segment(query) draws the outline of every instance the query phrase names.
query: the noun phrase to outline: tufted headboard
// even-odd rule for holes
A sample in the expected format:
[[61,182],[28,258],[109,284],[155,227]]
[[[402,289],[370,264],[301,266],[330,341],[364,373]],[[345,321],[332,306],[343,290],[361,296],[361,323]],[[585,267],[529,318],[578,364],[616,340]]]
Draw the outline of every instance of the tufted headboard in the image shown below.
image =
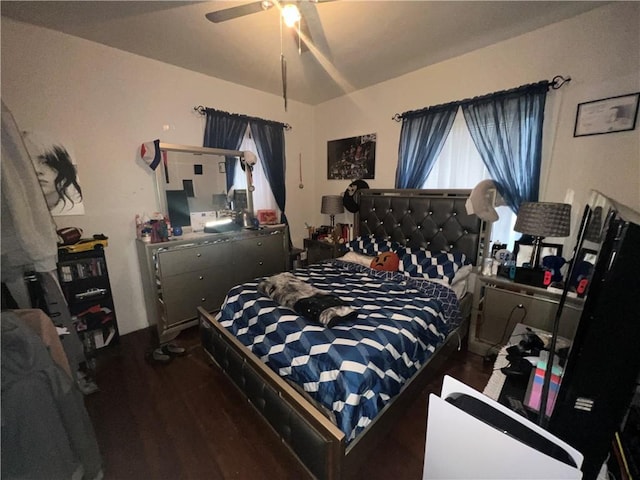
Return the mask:
[[475,215],[466,214],[465,203],[472,190],[419,190],[365,189],[358,191],[359,210],[355,215],[355,235],[368,235],[373,234],[378,237],[389,238],[406,246],[416,248],[420,247],[435,251],[461,251],[476,265],[480,265],[488,245],[490,231],[486,224]]

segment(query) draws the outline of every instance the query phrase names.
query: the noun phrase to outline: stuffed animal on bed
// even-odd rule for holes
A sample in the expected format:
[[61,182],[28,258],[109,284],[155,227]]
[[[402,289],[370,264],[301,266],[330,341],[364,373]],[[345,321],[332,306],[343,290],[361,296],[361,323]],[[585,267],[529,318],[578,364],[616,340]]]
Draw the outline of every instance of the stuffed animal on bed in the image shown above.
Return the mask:
[[305,318],[319,323],[329,328],[357,317],[357,311],[337,296],[320,290],[289,272],[285,272],[263,279],[258,285],[258,290],[269,297],[277,303],[294,311]]
[[379,254],[371,260],[370,268],[375,270],[390,271],[398,271],[399,267],[399,258],[397,254],[393,252],[388,251]]

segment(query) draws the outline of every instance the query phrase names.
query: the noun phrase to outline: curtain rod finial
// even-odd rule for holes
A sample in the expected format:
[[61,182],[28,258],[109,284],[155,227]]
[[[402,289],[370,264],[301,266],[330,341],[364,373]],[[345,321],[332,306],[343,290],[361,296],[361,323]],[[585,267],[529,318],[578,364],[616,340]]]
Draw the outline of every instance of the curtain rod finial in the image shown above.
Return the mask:
[[553,89],[558,89],[561,87],[566,83],[570,82],[571,81],[571,77],[566,77],[566,78],[560,75],[558,75],[552,78],[551,87]]

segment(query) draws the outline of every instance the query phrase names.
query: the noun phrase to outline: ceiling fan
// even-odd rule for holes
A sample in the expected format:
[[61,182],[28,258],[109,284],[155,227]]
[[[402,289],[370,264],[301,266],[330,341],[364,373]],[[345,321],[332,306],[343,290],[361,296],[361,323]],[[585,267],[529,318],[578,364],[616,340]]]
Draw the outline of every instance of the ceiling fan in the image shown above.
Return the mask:
[[326,45],[324,34],[316,8],[314,4],[328,2],[333,0],[261,0],[212,12],[205,15],[208,20],[215,23],[219,23],[270,9],[276,5],[280,10],[280,43],[281,47],[280,58],[284,107],[286,112],[288,103],[287,94],[287,63],[282,48],[283,23],[287,25],[293,33],[299,54],[309,51],[309,46],[314,44],[311,34],[310,23],[322,45]]
[[[287,25],[291,27],[295,25],[299,28],[290,28],[293,32],[295,41],[299,48],[299,54],[310,50],[306,42],[313,43],[309,24],[311,23],[316,26],[316,34],[323,35],[315,5],[317,3],[324,3],[334,0],[298,0],[277,2],[277,0],[264,0],[253,2],[208,13],[204,16],[213,23],[219,23],[268,10],[279,4],[283,19]],[[291,24],[287,23],[287,19],[285,15],[288,11],[292,12],[294,16]]]

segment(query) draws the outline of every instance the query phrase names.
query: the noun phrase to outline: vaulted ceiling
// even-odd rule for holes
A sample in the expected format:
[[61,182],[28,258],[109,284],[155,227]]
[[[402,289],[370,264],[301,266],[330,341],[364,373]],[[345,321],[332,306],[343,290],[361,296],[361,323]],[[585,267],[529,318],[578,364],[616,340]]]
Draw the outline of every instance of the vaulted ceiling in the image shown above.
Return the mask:
[[163,1],[5,1],[0,2],[1,14],[16,20],[38,25],[266,92],[282,95],[281,52],[287,61],[287,98],[314,105],[342,95],[580,14],[609,2],[573,1],[358,1],[341,0],[327,1],[299,0],[298,4],[304,16],[311,39],[309,51],[299,54],[295,33],[283,27],[282,35],[278,6],[264,11],[257,7],[252,14],[214,24],[205,17],[206,13],[255,2],[220,1],[198,2]]

